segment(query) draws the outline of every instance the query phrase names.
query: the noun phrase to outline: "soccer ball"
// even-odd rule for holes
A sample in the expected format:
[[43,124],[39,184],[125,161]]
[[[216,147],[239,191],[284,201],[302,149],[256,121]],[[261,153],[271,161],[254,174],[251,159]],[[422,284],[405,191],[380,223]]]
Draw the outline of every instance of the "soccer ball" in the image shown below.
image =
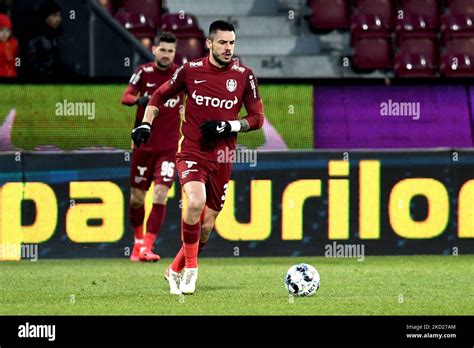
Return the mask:
[[285,278],[285,285],[291,295],[298,296],[310,296],[314,294],[319,289],[320,285],[320,276],[317,270],[313,266],[303,263],[291,266],[288,271]]

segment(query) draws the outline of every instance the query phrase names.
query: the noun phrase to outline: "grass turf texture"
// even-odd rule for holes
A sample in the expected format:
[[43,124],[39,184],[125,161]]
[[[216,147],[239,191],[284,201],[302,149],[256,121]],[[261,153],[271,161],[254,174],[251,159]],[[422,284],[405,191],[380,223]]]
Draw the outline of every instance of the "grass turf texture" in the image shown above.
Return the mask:
[[[118,259],[47,260],[0,263],[0,315],[212,315],[474,315],[474,303],[471,298],[474,291],[474,255],[464,256],[402,256],[366,257],[362,263],[352,259],[313,257],[283,258],[201,258],[197,291],[194,295],[182,297],[170,295],[163,274],[170,260],[163,260],[156,264],[140,264]],[[289,266],[299,262],[306,262],[315,266],[321,274],[321,288],[314,296],[306,298],[290,298],[284,286],[284,276]]]
[[[121,149],[131,149],[130,131],[133,126],[136,108],[121,105],[120,99],[126,85],[21,85],[0,85],[0,124],[11,109],[16,109],[17,114],[12,131],[12,143],[21,149],[30,150],[39,145],[55,145],[64,150],[74,150],[82,147],[97,146],[115,147]],[[264,103],[265,115],[278,132],[290,149],[302,149],[313,148],[312,85],[260,85],[260,93]],[[64,99],[70,102],[95,102],[95,119],[90,119],[86,116],[56,116],[56,103],[63,103]],[[239,143],[250,148],[256,148],[264,143],[263,130],[239,135]],[[241,115],[247,114],[243,109]]]

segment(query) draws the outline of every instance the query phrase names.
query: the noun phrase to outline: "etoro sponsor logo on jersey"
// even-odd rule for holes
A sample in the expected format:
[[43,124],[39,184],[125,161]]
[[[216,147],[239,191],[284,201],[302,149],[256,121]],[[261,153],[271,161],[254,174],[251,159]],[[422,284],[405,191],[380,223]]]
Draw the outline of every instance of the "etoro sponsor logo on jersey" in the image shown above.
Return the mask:
[[179,95],[174,98],[172,98],[168,99],[166,103],[164,105],[165,107],[172,108],[176,107],[180,101],[180,97]]
[[197,94],[195,90],[192,94],[192,98],[195,100],[198,105],[210,106],[218,108],[224,108],[230,110],[233,106],[237,104],[238,100],[238,99],[235,95],[234,100],[231,100],[221,99],[214,97],[202,96]]

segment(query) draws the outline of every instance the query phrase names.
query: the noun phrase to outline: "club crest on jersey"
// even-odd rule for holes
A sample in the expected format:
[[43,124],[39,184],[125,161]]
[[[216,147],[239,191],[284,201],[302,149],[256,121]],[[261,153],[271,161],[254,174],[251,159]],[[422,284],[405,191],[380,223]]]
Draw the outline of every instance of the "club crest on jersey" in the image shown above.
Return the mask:
[[237,81],[234,79],[228,79],[226,83],[226,87],[229,92],[234,92],[237,88]]

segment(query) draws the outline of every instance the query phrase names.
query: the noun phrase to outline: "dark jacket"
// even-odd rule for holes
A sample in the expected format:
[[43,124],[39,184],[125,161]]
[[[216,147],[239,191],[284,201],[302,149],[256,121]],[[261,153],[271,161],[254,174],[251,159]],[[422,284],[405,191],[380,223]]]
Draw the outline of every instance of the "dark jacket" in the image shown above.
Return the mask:
[[29,77],[40,79],[52,79],[60,77],[61,70],[61,66],[58,41],[58,36],[60,36],[62,32],[61,27],[55,30],[52,29],[45,24],[41,28],[39,35],[31,39],[28,44],[28,55],[27,53]]

